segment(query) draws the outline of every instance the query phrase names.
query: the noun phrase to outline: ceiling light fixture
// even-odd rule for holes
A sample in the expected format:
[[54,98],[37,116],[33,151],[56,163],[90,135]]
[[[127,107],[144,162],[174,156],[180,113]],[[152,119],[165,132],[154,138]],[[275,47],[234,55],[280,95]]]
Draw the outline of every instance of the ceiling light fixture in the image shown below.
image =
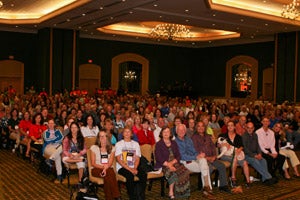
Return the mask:
[[289,4],[287,4],[283,6],[283,9],[281,14],[283,18],[284,17],[290,19],[295,19],[299,17],[300,13],[300,11],[297,9],[300,5],[300,4],[298,0],[294,0]]
[[3,2],[1,0],[0,3],[0,9],[3,5]]
[[190,31],[186,26],[178,24],[165,23],[163,24],[159,24],[154,27],[149,34],[150,34],[151,37],[158,39],[173,40],[189,38],[190,36]]

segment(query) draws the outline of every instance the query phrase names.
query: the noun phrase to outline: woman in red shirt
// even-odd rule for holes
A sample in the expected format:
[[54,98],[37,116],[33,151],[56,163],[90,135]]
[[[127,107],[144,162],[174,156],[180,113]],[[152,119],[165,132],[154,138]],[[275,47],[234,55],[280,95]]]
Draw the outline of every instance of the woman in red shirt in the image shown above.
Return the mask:
[[153,132],[149,127],[149,120],[147,119],[143,119],[142,124],[142,129],[137,132],[138,141],[140,145],[148,144],[153,145],[155,144],[155,141]]
[[[22,141],[24,141],[27,145],[29,138],[29,131],[30,127],[32,124],[31,120],[30,119],[30,115],[28,111],[27,110],[24,114],[24,118],[20,121],[19,125],[19,129],[21,140]],[[29,152],[30,148],[27,147],[26,156],[27,157],[29,157]]]
[[27,148],[30,150],[31,147],[33,147],[39,150],[39,154],[41,158],[42,156],[41,152],[42,146],[42,134],[47,128],[43,123],[42,113],[38,113],[33,117],[32,124],[29,129],[29,136],[30,138],[27,144]]

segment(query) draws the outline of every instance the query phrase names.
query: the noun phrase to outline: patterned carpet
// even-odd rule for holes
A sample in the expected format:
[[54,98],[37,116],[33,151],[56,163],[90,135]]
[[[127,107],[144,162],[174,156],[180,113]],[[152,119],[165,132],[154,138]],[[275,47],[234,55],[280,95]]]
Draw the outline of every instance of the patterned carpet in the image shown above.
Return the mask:
[[[47,176],[37,171],[37,168],[27,160],[23,159],[10,151],[0,149],[0,182],[1,180],[0,200],[29,200],[33,199],[52,200],[66,200],[70,199],[70,192],[67,186],[66,180],[64,180],[63,184],[56,184],[53,182],[54,176]],[[228,194],[219,192],[217,188],[214,188],[214,193],[217,199],[231,200],[244,199],[263,199],[267,200],[270,199],[277,200],[286,199],[293,200],[300,199],[300,179],[293,179],[289,181],[280,179],[279,183],[273,186],[265,186],[258,182],[253,183],[250,189],[244,189],[244,193],[240,194]],[[160,195],[160,181],[154,181],[152,191],[146,191],[146,200],[163,199]],[[190,200],[203,199],[201,192],[197,190],[197,176],[191,176],[192,194]],[[122,199],[126,200],[127,199],[126,189],[124,184],[121,189],[122,193]],[[99,199],[104,199],[103,190],[101,187],[98,192]],[[76,183],[76,179],[75,175],[71,175],[71,183]],[[76,194],[74,194],[73,199],[75,199]]]

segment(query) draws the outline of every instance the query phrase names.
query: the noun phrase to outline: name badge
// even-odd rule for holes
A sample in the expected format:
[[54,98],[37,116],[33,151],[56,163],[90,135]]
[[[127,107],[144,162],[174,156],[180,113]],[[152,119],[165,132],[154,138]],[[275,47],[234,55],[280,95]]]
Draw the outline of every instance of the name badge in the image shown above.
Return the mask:
[[127,154],[127,161],[128,161],[132,162],[133,160],[133,158],[134,154],[129,152]]
[[108,154],[107,154],[102,155],[101,153],[101,163],[103,164],[107,164],[108,162]]

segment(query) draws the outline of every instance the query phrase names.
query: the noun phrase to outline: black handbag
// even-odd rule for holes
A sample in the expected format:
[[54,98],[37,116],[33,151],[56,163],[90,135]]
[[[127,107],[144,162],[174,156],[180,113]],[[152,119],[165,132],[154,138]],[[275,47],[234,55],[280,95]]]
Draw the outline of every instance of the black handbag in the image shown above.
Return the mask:
[[146,173],[153,171],[154,171],[154,168],[152,164],[143,156],[140,157],[139,169],[145,172]]

